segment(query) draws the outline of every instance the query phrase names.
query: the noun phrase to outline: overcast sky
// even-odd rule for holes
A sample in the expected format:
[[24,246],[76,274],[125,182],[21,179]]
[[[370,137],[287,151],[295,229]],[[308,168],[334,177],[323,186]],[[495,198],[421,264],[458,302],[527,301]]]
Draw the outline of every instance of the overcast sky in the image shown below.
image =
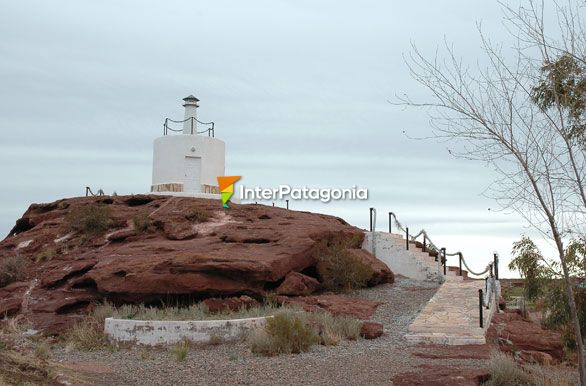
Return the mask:
[[392,1],[115,1],[2,1],[0,8],[0,170],[3,182],[0,192],[0,234],[5,235],[30,204],[83,194],[85,185],[123,194],[147,192],[151,182],[152,140],[161,134],[164,117],[183,119],[182,98],[192,93],[200,99],[199,118],[216,122],[216,137],[226,141],[227,175],[242,175],[245,186],[277,186],[348,187],[355,184],[369,189],[370,201],[323,203],[294,202],[292,208],[335,214],[360,227],[368,227],[368,207],[376,207],[379,214],[378,228],[387,229],[387,211],[394,211],[413,231],[424,227],[447,251],[461,249],[475,268],[482,268],[496,249],[506,264],[512,243],[529,230],[514,216],[488,210],[496,204],[480,195],[495,177],[482,165],[452,158],[447,151],[448,144],[410,139],[402,133],[422,137],[431,133],[426,112],[400,108],[387,102],[403,92],[419,98],[428,95],[410,78],[402,56],[409,52],[411,41],[431,56],[445,37],[469,62],[482,61],[476,23],[480,21],[493,40],[508,42],[498,3],[492,0]]

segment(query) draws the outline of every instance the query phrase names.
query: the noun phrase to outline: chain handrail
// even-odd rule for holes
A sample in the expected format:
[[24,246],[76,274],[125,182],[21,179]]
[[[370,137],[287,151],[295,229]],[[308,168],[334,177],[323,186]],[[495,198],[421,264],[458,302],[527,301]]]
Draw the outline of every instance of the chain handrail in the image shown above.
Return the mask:
[[[191,120],[192,127],[191,134],[199,134],[208,133],[208,136],[215,137],[215,124],[213,121],[209,122],[205,122],[201,121],[194,117],[190,117],[183,120],[174,120],[166,117],[163,126],[163,135],[167,136],[169,131],[174,132],[184,132],[183,128],[179,129],[174,129],[169,126],[168,122],[179,123],[184,123]],[[193,131],[193,126],[194,122],[203,125],[211,125],[208,129],[200,131]]]
[[[476,276],[481,276],[487,273],[492,273],[493,263],[489,263],[483,271],[479,272],[475,272],[470,269],[464,257],[464,254],[460,251],[452,253],[445,253],[444,256],[459,256],[460,260],[463,264],[469,273]],[[436,251],[442,250],[432,241],[425,229],[421,229],[418,233],[412,236],[410,235],[408,236],[411,241],[415,241],[419,236],[424,235],[425,239],[428,243],[427,246]],[[396,214],[392,212],[389,213],[393,219],[396,226],[404,233],[406,233],[406,230],[397,218]]]

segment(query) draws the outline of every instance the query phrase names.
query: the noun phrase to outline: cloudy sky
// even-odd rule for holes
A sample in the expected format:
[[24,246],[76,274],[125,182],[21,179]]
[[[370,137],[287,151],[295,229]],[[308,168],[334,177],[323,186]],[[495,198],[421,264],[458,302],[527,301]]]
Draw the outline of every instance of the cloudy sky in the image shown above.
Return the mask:
[[347,187],[354,185],[369,188],[370,201],[328,203],[294,202],[292,208],[335,214],[360,227],[368,227],[368,207],[376,207],[379,214],[378,228],[387,229],[386,213],[393,210],[410,229],[426,228],[436,242],[452,250],[461,249],[475,268],[482,268],[496,249],[507,262],[512,243],[529,230],[514,216],[488,210],[496,204],[481,195],[495,177],[482,165],[452,158],[447,152],[448,144],[407,138],[431,134],[426,112],[398,107],[389,103],[402,93],[425,98],[428,94],[411,80],[403,58],[413,42],[431,56],[446,37],[469,62],[482,61],[476,23],[480,21],[493,40],[508,42],[498,2],[482,0],[402,1],[178,1],[2,1],[0,17],[0,171],[3,181],[0,193],[0,234],[5,235],[31,202],[45,202],[83,194],[85,185],[123,194],[148,192],[151,180],[152,140],[161,134],[164,117],[183,118],[182,98],[192,93],[200,99],[199,118],[216,122],[216,136],[227,143],[227,175],[242,175],[246,186],[278,186]]

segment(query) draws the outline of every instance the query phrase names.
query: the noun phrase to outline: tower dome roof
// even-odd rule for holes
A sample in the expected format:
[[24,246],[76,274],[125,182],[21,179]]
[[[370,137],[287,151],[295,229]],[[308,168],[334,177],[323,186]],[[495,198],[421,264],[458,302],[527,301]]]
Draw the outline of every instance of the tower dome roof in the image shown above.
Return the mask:
[[182,99],[185,101],[197,101],[195,102],[199,101],[199,99],[192,95],[190,95]]

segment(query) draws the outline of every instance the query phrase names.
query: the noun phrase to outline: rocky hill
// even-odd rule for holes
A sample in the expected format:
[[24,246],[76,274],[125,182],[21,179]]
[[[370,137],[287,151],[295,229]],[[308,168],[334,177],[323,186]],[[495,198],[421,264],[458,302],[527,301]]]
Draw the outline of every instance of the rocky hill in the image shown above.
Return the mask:
[[31,205],[0,245],[0,315],[24,314],[37,328],[52,332],[58,332],[69,326],[94,303],[107,299],[116,303],[183,303],[213,297],[249,296],[257,299],[274,292],[280,295],[307,295],[320,289],[324,280],[320,273],[320,248],[336,245],[368,267],[370,271],[369,286],[393,281],[393,275],[385,265],[360,248],[363,240],[363,231],[336,217],[260,205],[233,205],[228,209],[222,209],[216,200],[145,195],[107,197],[84,197],[59,200],[52,203]]

